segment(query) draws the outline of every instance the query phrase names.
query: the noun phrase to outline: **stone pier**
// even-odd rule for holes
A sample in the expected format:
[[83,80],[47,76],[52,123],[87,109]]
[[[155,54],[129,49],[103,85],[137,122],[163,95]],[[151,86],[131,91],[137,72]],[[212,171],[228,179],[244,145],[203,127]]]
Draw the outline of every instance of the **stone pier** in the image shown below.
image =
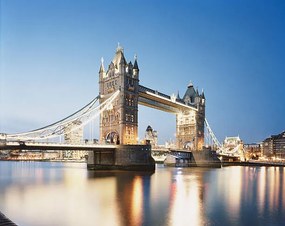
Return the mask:
[[117,145],[115,148],[106,150],[106,149],[91,151],[89,151],[88,161],[87,162],[87,166],[88,170],[122,170],[145,171],[155,171],[155,162],[151,155],[151,145]]
[[217,156],[215,151],[214,151],[204,148],[203,150],[195,151],[189,151],[183,150],[171,151],[168,155],[164,162],[165,166],[187,167],[212,167],[216,168],[217,167],[221,167],[221,162]]

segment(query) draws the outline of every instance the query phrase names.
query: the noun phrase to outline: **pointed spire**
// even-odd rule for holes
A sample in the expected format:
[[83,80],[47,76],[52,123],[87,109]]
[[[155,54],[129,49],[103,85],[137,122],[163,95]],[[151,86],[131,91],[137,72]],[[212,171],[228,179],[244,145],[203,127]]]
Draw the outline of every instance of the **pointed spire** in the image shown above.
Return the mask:
[[197,86],[196,90],[196,94],[199,95],[199,91]]
[[98,73],[105,72],[104,65],[104,60],[102,56],[101,59],[101,63],[99,71],[100,72]]
[[122,52],[123,54],[123,48],[118,41],[118,47],[117,45],[116,54],[118,52]]
[[120,58],[119,64],[123,64],[126,65],[127,63],[123,54],[122,54]]
[[179,90],[178,89],[177,95],[177,99],[181,99],[179,94]]
[[190,81],[189,85],[188,83],[188,88],[193,87],[193,84],[191,80]]
[[118,68],[119,68],[119,65],[122,64],[126,65],[127,63],[124,56],[123,49],[120,45],[120,43],[118,43],[118,47],[117,47],[115,56],[114,57],[112,62],[113,62],[115,67]]
[[204,99],[205,99],[204,90],[202,89],[201,97]]
[[134,65],[133,69],[135,69],[139,70],[137,60],[137,55],[135,53],[134,60],[135,58]]
[[130,61],[128,65],[129,70],[132,70],[133,69],[133,65],[131,61]]

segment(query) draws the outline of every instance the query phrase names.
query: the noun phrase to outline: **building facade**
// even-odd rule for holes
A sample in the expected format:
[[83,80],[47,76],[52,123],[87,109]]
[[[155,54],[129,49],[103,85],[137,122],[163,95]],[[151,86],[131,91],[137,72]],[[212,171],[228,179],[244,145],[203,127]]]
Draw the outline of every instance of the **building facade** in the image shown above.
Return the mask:
[[261,149],[262,155],[270,158],[273,157],[278,158],[285,159],[285,131],[283,131],[283,132],[277,135],[272,135],[271,137],[267,138],[263,141],[261,145]]
[[157,147],[158,145],[158,134],[156,130],[153,130],[151,126],[149,125],[146,130],[145,133],[145,141],[146,143],[150,143],[152,147]]
[[261,155],[261,149],[260,144],[253,143],[251,144],[244,144],[243,147],[246,155],[246,159],[258,159]]
[[112,106],[100,114],[100,143],[127,144],[136,144],[138,141],[138,107],[139,85],[139,70],[137,60],[136,58],[133,65],[131,61],[128,64],[124,56],[123,47],[118,46],[114,57],[108,67],[106,72],[102,60],[99,72],[99,81],[100,103],[102,103],[118,90],[120,90],[120,94],[114,101]]

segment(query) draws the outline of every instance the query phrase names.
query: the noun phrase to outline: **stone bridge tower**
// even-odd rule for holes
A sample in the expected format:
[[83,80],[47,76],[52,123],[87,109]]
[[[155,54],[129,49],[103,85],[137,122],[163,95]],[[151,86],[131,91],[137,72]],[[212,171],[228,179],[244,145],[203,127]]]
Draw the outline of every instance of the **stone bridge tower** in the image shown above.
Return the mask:
[[181,101],[187,105],[191,106],[197,109],[197,111],[192,110],[181,112],[176,115],[176,145],[178,149],[198,150],[202,150],[204,143],[204,131],[205,109],[205,96],[203,91],[199,95],[199,91],[194,89],[193,85],[191,81],[182,99],[178,96],[178,101]]
[[108,69],[105,73],[104,65],[102,60],[99,72],[99,82],[100,104],[112,95],[115,91],[120,90],[119,96],[113,101],[113,106],[102,112],[100,116],[100,143],[127,144],[136,144],[138,141],[138,107],[139,85],[139,70],[136,57],[133,65],[132,62],[127,63],[124,54],[123,48],[118,45],[115,55],[108,67]]

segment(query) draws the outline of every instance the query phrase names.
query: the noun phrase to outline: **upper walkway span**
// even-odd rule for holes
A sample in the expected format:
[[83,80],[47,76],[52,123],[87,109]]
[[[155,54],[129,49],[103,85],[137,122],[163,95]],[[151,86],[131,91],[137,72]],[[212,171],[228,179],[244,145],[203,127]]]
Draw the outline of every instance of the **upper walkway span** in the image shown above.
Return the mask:
[[164,111],[171,113],[179,113],[188,110],[192,110],[197,111],[197,110],[196,106],[186,105],[183,100],[179,99],[174,95],[170,96],[165,94],[141,85],[139,85],[139,104],[149,107]]

